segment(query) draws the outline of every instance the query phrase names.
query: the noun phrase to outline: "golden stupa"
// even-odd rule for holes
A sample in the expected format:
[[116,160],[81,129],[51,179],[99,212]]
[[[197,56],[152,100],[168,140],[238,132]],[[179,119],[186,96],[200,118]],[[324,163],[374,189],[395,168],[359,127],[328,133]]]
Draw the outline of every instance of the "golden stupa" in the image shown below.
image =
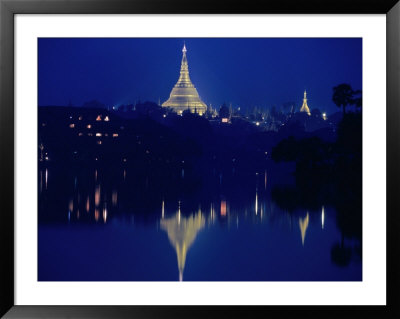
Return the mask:
[[177,82],[171,92],[169,99],[162,104],[163,107],[168,107],[172,109],[179,114],[188,109],[193,113],[197,113],[202,116],[206,111],[207,107],[205,103],[201,100],[197,91],[190,79],[189,74],[188,64],[186,54],[187,50],[184,44],[182,51],[183,53],[180,72],[180,76]]
[[309,115],[311,115],[310,110],[307,104],[307,100],[306,91],[304,91],[303,105],[302,106],[300,109],[300,112],[305,112]]
[[176,251],[178,264],[179,276],[179,280],[182,281],[183,279],[183,273],[185,265],[186,257],[187,252],[194,241],[196,237],[198,232],[205,226],[205,218],[200,211],[195,215],[188,217],[181,217],[180,208],[178,212],[175,216],[165,219],[161,219],[160,224],[161,228],[167,232],[169,240],[172,245]]

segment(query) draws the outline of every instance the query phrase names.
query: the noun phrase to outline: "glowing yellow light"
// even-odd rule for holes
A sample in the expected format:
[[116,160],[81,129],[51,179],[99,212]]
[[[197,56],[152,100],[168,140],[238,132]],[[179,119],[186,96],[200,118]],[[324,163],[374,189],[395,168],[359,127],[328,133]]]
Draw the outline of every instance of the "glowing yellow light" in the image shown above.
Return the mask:
[[307,211],[307,214],[305,218],[299,218],[299,225],[301,233],[302,244],[304,247],[304,244],[306,233],[309,223],[309,214]]
[[304,91],[303,105],[302,106],[300,109],[300,112],[306,112],[309,116],[311,115],[310,110],[307,104],[307,98],[306,91]]
[[222,118],[221,122],[222,120],[222,123],[228,123],[229,119],[228,121],[228,118]]

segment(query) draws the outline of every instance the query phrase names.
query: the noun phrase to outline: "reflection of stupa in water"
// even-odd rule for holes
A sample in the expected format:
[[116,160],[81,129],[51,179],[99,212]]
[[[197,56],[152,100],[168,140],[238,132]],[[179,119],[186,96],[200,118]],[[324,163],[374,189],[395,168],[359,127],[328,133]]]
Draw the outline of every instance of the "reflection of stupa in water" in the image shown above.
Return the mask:
[[201,100],[195,87],[192,83],[189,76],[188,61],[187,62],[186,52],[187,52],[185,44],[182,51],[183,53],[181,65],[180,76],[177,82],[171,92],[168,100],[161,105],[164,107],[169,107],[179,114],[182,114],[183,111],[189,109],[193,113],[197,113],[202,116],[206,111],[207,107],[205,103]]
[[299,225],[301,233],[302,243],[303,247],[304,245],[304,244],[306,233],[309,223],[309,214],[307,211],[307,215],[302,219],[303,218],[299,218]]
[[196,214],[189,217],[182,217],[179,209],[177,213],[172,217],[164,219],[161,219],[160,224],[161,228],[167,232],[171,245],[175,248],[177,255],[179,274],[179,280],[182,281],[183,279],[183,274],[187,252],[194,241],[196,237],[198,232],[205,226],[205,217],[199,212]]

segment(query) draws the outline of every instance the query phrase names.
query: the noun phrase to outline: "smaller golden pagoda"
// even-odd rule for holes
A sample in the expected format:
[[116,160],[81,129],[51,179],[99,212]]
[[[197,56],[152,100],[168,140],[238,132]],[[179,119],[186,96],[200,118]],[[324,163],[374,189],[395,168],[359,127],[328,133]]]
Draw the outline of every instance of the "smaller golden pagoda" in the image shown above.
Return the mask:
[[304,91],[304,95],[302,107],[300,108],[300,112],[305,112],[309,115],[311,115],[310,110],[307,104],[307,100],[306,91]]
[[206,112],[207,108],[206,104],[201,100],[197,91],[197,90],[190,80],[189,74],[188,63],[186,55],[187,50],[184,44],[182,51],[183,54],[182,59],[180,72],[180,76],[177,82],[171,92],[169,99],[162,104],[162,107],[168,107],[172,109],[177,113],[180,114],[184,111],[189,109],[192,113],[199,113],[197,114],[202,115]]

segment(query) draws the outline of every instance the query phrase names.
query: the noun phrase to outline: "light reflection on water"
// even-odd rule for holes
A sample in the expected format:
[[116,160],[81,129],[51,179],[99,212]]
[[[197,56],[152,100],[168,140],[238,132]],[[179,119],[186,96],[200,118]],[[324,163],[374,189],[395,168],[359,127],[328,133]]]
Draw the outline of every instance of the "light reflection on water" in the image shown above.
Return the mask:
[[[323,205],[314,211],[299,208],[292,212],[285,211],[276,205],[267,186],[267,170],[262,175],[261,192],[255,184],[252,200],[247,201],[219,193],[213,198],[199,198],[197,208],[193,208],[193,199],[174,200],[165,197],[150,199],[155,208],[143,213],[147,208],[145,198],[142,205],[134,193],[150,188],[152,183],[147,176],[141,188],[127,189],[124,183],[129,181],[127,169],[123,169],[122,176],[123,183],[103,179],[100,171],[95,170],[92,183],[80,177],[73,179],[70,186],[67,182],[61,186],[52,175],[52,170],[39,170],[39,196],[40,202],[39,217],[39,245],[39,280],[153,280],[152,275],[159,280],[262,280],[361,280],[361,257],[357,258],[355,252],[360,244],[348,238],[344,244],[341,232],[336,225],[334,208]],[[65,227],[69,235],[80,239],[80,245],[65,252],[72,258],[64,262],[64,268],[78,262],[84,269],[97,261],[87,254],[86,237],[98,241],[99,246],[113,246],[117,251],[122,247],[119,236],[111,235],[129,225],[131,231],[124,236],[124,241],[137,231],[144,231],[143,237],[130,243],[139,257],[148,258],[146,250],[151,252],[150,262],[158,263],[157,256],[167,260],[173,252],[175,256],[175,275],[171,264],[165,266],[166,276],[161,279],[154,269],[143,270],[141,265],[135,275],[135,268],[131,268],[128,277],[115,279],[115,272],[124,265],[123,260],[130,250],[121,248],[118,261],[110,261],[106,252],[99,251],[95,258],[105,261],[104,266],[107,271],[93,279],[85,278],[85,271],[76,270],[67,278],[62,277],[64,271],[52,258],[53,249],[65,248],[65,238],[57,238],[57,229]],[[223,174],[217,174],[216,184],[222,185]],[[215,269],[230,266],[226,275]],[[340,241],[341,245],[334,251],[331,246]],[[170,250],[165,250],[165,240],[169,243]],[[62,211],[67,211],[67,219],[63,219]],[[54,193],[58,193],[57,201],[52,199]],[[62,205],[62,197],[66,198],[64,209]],[[103,225],[100,231],[94,224]],[[271,274],[263,270],[271,267]],[[43,188],[43,174],[45,178],[45,187]],[[160,231],[168,236],[159,236]],[[138,205],[130,206],[133,201]],[[87,214],[80,214],[83,209]],[[44,265],[41,273],[40,265]],[[293,275],[285,274],[291,271]]]

